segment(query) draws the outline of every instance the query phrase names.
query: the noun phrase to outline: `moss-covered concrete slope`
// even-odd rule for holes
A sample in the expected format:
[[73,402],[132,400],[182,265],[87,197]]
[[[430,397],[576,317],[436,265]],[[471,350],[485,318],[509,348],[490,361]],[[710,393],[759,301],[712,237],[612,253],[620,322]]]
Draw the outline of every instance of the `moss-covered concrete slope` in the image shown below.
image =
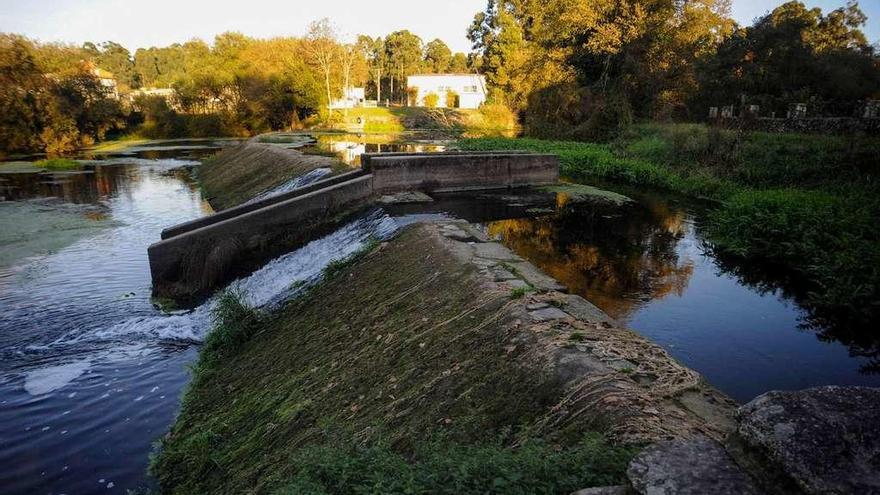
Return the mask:
[[489,242],[472,226],[462,223],[416,225],[350,264],[333,268],[325,281],[272,316],[259,318],[250,338],[219,355],[207,344],[178,419],[151,468],[166,493],[375,493],[566,493],[585,487],[619,482],[633,448],[612,445],[639,444],[660,438],[703,433],[722,436],[730,408],[724,398],[704,385],[696,374],[672,361],[666,353],[628,330],[621,329],[583,299],[555,291],[556,283],[496,242]]
[[274,144],[260,142],[253,139],[223,150],[203,162],[198,171],[199,180],[211,205],[218,211],[235,206],[318,168],[330,168],[341,169],[342,165],[334,158],[325,156],[304,154],[298,151]]

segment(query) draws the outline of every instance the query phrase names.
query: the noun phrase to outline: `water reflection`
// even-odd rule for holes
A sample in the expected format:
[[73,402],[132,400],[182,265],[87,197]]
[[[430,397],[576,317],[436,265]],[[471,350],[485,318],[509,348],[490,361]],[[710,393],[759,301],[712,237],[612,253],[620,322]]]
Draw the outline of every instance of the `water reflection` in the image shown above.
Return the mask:
[[487,227],[490,235],[503,238],[506,244],[568,287],[571,292],[576,293],[591,301],[617,320],[626,320],[643,302],[664,297],[669,294],[682,295],[695,268],[691,260],[681,258],[675,247],[685,234],[685,213],[659,202],[643,205],[633,204],[621,206],[607,202],[571,203],[567,195],[558,193],[556,214],[534,218],[524,218],[491,222]]
[[316,144],[300,148],[304,152],[331,154],[337,157],[344,163],[352,167],[360,167],[360,156],[364,153],[397,152],[438,152],[445,151],[446,147],[444,142],[433,141],[429,140],[421,141],[415,140],[415,137],[404,134],[315,134]]

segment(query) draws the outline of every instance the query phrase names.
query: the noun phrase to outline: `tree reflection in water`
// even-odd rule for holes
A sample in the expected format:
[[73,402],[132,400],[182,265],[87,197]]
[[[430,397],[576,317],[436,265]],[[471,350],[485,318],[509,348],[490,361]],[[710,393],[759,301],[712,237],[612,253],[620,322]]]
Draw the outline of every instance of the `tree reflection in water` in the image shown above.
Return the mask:
[[540,217],[497,221],[488,223],[488,234],[502,238],[509,247],[567,286],[569,290],[589,300],[614,318],[625,321],[642,303],[671,294],[682,295],[695,268],[690,260],[681,260],[676,248],[689,226],[686,213],[663,202],[620,205],[606,201],[574,202],[566,195],[561,193],[557,195],[557,207],[554,214]]

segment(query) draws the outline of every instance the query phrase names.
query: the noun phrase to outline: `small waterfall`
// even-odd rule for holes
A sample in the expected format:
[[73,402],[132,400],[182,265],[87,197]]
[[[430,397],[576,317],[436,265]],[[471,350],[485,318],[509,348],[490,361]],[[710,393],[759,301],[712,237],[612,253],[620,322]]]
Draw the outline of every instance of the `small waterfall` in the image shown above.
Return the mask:
[[244,203],[246,205],[251,204],[276,196],[289,192],[293,190],[307,185],[317,181],[332,173],[330,168],[316,168],[305,174],[296,177],[274,188],[264,192],[258,195]]

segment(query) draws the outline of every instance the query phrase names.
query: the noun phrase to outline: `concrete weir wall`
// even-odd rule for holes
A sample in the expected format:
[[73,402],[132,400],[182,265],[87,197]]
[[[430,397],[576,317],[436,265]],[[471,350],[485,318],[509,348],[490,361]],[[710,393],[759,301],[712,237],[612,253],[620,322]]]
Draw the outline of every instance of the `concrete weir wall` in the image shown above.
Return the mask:
[[245,204],[220,211],[211,215],[180,224],[164,229],[160,235],[163,240],[210,225],[285,201],[359,177],[365,175],[365,171],[359,169],[318,181],[279,195],[270,197],[250,204]]
[[417,189],[427,192],[435,192],[496,189],[532,185],[552,184],[558,181],[558,158],[554,155],[547,155],[523,153],[490,153],[460,154],[435,154],[372,156],[367,162],[373,177],[373,191],[379,194]]
[[488,153],[447,152],[436,154],[401,153],[364,155],[365,168],[329,178],[272,198],[222,211],[210,216],[168,228],[162,232],[162,239],[148,248],[154,295],[182,299],[204,295],[238,273],[254,268],[263,262],[306,243],[327,229],[342,214],[370,203],[375,196],[413,190],[428,192],[458,191],[505,188],[556,183],[558,179],[558,158],[553,155],[543,155],[520,152]]

